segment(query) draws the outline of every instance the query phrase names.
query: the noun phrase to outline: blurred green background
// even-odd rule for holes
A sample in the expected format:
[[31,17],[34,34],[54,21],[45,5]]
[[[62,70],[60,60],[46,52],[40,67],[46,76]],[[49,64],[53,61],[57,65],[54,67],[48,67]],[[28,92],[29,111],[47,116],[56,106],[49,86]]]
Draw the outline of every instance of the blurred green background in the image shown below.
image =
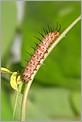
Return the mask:
[[[81,68],[80,61],[80,55],[81,45],[80,47],[81,39],[81,24],[82,23],[78,22],[54,49],[48,57],[44,62],[45,65],[42,65],[37,74],[34,80],[31,88],[29,94],[28,106],[26,119],[29,120],[80,120],[80,93],[81,89],[80,88],[81,81],[80,66]],[[1,10],[2,32],[2,66],[7,68],[11,70],[12,71],[17,71],[21,70],[21,66],[26,66],[26,64],[25,59],[30,60],[30,56],[25,52],[27,51],[32,54],[33,54],[33,49],[30,47],[35,45],[34,41],[38,43],[40,42],[33,36],[36,36],[42,39],[38,32],[43,32],[42,27],[46,28],[47,24],[57,27],[57,22],[62,25],[61,26],[60,35],[64,30],[64,29],[68,27],[81,13],[81,2],[73,1],[75,2],[55,2],[57,1],[49,2],[34,2],[31,1],[27,2],[19,2],[21,3],[13,2],[2,2],[1,5]],[[1,96],[2,106],[1,110],[2,110],[1,120],[12,120],[12,115],[13,109],[16,93],[10,86],[9,80],[10,76],[2,74],[1,90],[2,92]],[[15,119],[18,120],[20,119],[20,115],[21,99],[22,95],[20,93],[18,100],[16,111],[16,115]],[[14,53],[18,48],[21,42],[21,44],[18,55],[12,53],[12,47],[14,44],[15,38],[17,35],[15,34],[18,34],[20,38],[17,39],[18,43],[14,47]],[[23,13],[21,22],[18,21],[17,18],[21,13],[22,5],[23,7]],[[20,11],[18,14],[18,5],[20,5]],[[14,61],[14,55],[16,59]],[[17,60],[17,59],[19,55],[19,60]]]

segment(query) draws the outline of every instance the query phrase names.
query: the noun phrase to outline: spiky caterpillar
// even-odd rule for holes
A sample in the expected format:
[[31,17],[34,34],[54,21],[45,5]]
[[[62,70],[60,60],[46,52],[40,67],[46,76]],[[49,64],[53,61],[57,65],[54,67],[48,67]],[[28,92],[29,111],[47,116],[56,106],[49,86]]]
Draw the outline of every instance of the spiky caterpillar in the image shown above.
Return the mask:
[[47,30],[43,29],[46,35],[44,38],[43,34],[39,33],[41,34],[43,38],[41,42],[39,43],[41,44],[38,44],[37,48],[34,52],[34,53],[27,64],[25,69],[24,70],[23,75],[23,79],[25,82],[29,82],[31,79],[31,77],[35,70],[36,71],[37,70],[37,66],[42,64],[40,63],[42,59],[46,58],[45,57],[45,54],[48,53],[48,49],[51,44],[52,42],[53,44],[53,41],[59,36],[59,32],[60,28],[59,30],[56,29],[55,31],[51,29],[48,27],[49,31],[49,33]]

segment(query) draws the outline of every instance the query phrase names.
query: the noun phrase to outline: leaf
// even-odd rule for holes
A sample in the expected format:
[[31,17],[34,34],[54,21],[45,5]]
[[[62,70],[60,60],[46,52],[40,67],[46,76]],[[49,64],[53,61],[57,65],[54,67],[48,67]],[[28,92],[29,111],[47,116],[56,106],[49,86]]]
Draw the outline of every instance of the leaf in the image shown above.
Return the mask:
[[[65,120],[72,120],[76,119],[74,118],[75,116],[73,111],[70,105],[69,99],[70,91],[66,90],[67,89],[57,88],[49,88],[43,87],[45,88],[38,87],[40,88],[34,88],[34,87],[30,89],[29,96],[27,101],[26,112],[26,120],[62,120],[60,119]],[[16,120],[20,120],[20,115],[21,107],[20,107],[22,99],[22,95],[20,93],[19,95],[17,105],[16,111],[15,116],[16,114]],[[11,101],[12,107],[14,106],[15,96],[17,94],[11,94]]]
[[[74,90],[80,89],[80,66],[80,40],[81,35],[80,28],[80,21],[74,28],[70,30],[70,31],[62,41],[58,44],[45,61],[44,64],[46,64],[42,66],[36,75],[36,76],[34,80],[34,84],[36,81],[39,85],[52,86],[60,86]],[[33,54],[33,49],[31,49],[31,46],[35,46],[34,43],[35,40],[38,44],[39,43],[38,40],[35,39],[33,35],[40,37],[37,33],[41,30],[42,31],[40,28],[44,26],[46,29],[46,25],[47,23],[51,25],[56,26],[57,20],[59,24],[61,24],[62,29],[60,31],[60,35],[66,27],[76,18],[80,15],[80,2],[54,2],[56,1],[50,2],[50,1],[48,2],[32,2],[26,3],[26,7],[25,16],[22,27],[23,37],[22,52],[22,56],[21,61],[24,66],[26,66],[26,62],[23,60],[25,59],[29,60],[30,58],[28,54],[27,55],[25,51],[26,49],[29,53]],[[78,7],[78,12],[77,10]],[[69,18],[70,15],[70,20]],[[33,14],[34,13],[36,14]]]
[[15,115],[14,119],[17,121],[18,120],[20,120],[20,116],[21,108],[22,96],[23,95],[19,93],[16,92],[18,91],[16,91],[12,93],[10,97],[12,109],[14,109],[15,104],[16,100],[17,93],[18,94],[17,105],[16,106]]
[[1,67],[1,69],[0,69],[2,73],[6,73],[11,74],[14,73],[9,70],[5,68]]
[[[42,114],[42,112],[40,112],[38,108],[36,108],[36,106],[31,102],[29,100],[27,101],[28,102],[28,105],[29,107],[27,111],[29,111],[28,116],[32,117],[33,116],[33,120],[36,119],[38,117],[38,120],[40,115],[43,116],[45,119],[48,118],[46,115]],[[22,95],[20,93],[18,97],[18,101],[17,101],[17,107],[16,107],[16,111],[15,111],[15,120],[20,120],[20,112],[21,112],[21,102],[22,102]],[[12,109],[14,106],[15,103],[14,102],[15,102],[15,98],[16,98],[16,92],[12,94],[11,94],[11,104],[12,104]],[[42,114],[42,115],[41,114]]]
[[12,40],[15,33],[16,26],[17,22],[17,17],[16,19],[17,13],[16,6],[16,2],[12,2],[5,1],[1,2],[1,15],[2,29],[2,65],[4,65],[4,67],[7,63],[8,58],[10,51]]
[[72,101],[70,101],[72,105],[74,112],[78,115],[82,114],[81,113],[81,95],[80,91],[76,91],[72,93],[70,97],[72,98],[70,100]]
[[[74,114],[71,107],[70,106],[69,99],[70,91],[60,88],[37,88],[39,89],[34,88],[36,89],[31,89],[29,95],[29,102],[30,100],[29,104],[27,100],[27,115],[26,113],[27,120],[56,120],[54,119],[60,120],[58,119],[62,120],[61,119],[65,120],[68,119],[66,120],[70,119],[68,120],[74,119]],[[38,110],[38,114],[37,112]]]
[[2,89],[1,92],[2,99],[0,100],[2,101],[1,104],[2,102],[1,107],[1,120],[4,121],[13,120],[12,113],[11,104],[10,103],[9,96],[5,91],[5,89]]
[[17,78],[18,74],[19,73],[15,72],[11,75],[10,82],[10,84],[13,89],[18,90],[17,83]]

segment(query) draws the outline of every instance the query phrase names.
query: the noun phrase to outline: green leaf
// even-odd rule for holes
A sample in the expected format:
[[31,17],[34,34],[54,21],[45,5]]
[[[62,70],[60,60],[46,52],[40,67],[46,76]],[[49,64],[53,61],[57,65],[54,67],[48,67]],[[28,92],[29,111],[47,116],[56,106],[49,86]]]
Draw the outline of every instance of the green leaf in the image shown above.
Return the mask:
[[6,1],[8,2],[3,1],[2,3],[1,1],[1,15],[2,29],[2,47],[3,45],[2,50],[2,65],[4,65],[4,67],[7,63],[8,58],[10,51],[11,44],[13,39],[13,37],[15,33],[16,26],[17,22],[16,18],[17,14],[16,7],[16,2],[10,2]]
[[74,114],[71,107],[70,108],[69,100],[69,96],[70,92],[69,91],[64,89],[50,88],[40,88],[38,89],[31,89],[29,95],[29,102],[30,100],[29,104],[27,101],[27,120],[53,120],[57,119],[60,120],[58,119],[62,120],[61,119],[65,120],[71,118],[73,119],[74,115]]
[[10,97],[11,102],[12,110],[14,110],[15,103],[16,101],[16,97],[18,93],[18,96],[16,107],[15,113],[14,120],[20,120],[20,116],[21,108],[22,96],[23,95],[19,93],[16,92],[18,91],[16,91],[12,93]]
[[11,105],[10,102],[8,94],[6,93],[4,89],[2,89],[1,95],[2,97],[1,102],[2,100],[1,104],[2,102],[1,106],[2,104],[1,109],[1,120],[4,121],[13,120],[12,113]]
[[[55,48],[44,62],[45,65],[42,66],[36,75],[34,82],[36,82],[40,85],[53,86],[60,86],[72,89],[80,89],[80,47],[81,34],[80,29],[80,21],[79,23],[74,26],[74,27],[66,36]],[[39,32],[43,30],[41,28],[44,26],[46,29],[46,24],[50,24],[52,26],[56,26],[57,20],[58,22],[58,28],[60,23],[62,28],[61,27],[60,34],[61,34],[66,27],[76,18],[80,15],[81,12],[80,11],[81,3],[76,1],[72,2],[54,2],[56,1],[50,2],[44,2],[40,1],[42,2],[31,2],[27,3],[26,1],[26,7],[25,16],[22,27],[23,37],[22,52],[21,61],[24,66],[26,66],[26,63],[24,59],[30,60],[30,56],[25,52],[27,51],[32,54],[33,54],[34,50],[30,47],[33,46],[35,47],[34,41],[36,41],[38,43],[40,42],[34,38],[34,35],[42,39],[38,33]],[[78,12],[77,10],[78,7]]]
[[70,98],[71,102],[70,100],[72,106],[75,113],[75,114],[80,115],[81,113],[81,95],[80,91],[75,91],[77,92],[73,92],[71,95],[71,100]]
[[[26,120],[54,120],[59,119],[57,120],[61,119],[66,120],[70,119],[68,120],[73,120],[75,116],[73,111],[70,105],[69,99],[70,91],[66,90],[67,89],[51,88],[32,88],[31,90],[30,88],[29,96],[27,101],[26,112]],[[16,120],[20,120],[20,115],[21,107],[20,107],[22,99],[22,95],[20,93],[18,98],[16,110],[15,116],[16,114],[15,118]],[[15,100],[16,94],[11,94],[11,101],[12,107],[14,106],[14,102]]]

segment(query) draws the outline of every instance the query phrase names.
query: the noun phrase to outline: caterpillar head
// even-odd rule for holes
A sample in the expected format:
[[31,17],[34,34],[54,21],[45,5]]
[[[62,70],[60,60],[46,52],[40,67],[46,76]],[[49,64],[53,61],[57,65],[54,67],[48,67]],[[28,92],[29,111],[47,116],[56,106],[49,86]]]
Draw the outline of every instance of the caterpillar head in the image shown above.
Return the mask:
[[53,33],[55,37],[58,37],[59,36],[59,32],[58,31],[54,31]]

